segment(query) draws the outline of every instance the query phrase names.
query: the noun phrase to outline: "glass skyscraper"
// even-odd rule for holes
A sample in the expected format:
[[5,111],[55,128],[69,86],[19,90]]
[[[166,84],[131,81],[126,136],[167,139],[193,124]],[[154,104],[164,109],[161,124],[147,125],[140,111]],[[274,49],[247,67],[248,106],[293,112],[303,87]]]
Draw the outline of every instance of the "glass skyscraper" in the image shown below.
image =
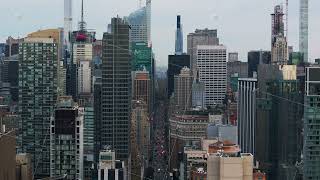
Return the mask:
[[19,116],[19,149],[21,152],[30,153],[32,156],[32,161],[34,172],[36,178],[45,177],[49,176],[50,170],[50,158],[49,154],[50,150],[50,118],[54,110],[54,106],[56,102],[57,96],[58,80],[57,76],[58,58],[58,45],[53,38],[34,38],[25,38],[23,43],[19,47]]

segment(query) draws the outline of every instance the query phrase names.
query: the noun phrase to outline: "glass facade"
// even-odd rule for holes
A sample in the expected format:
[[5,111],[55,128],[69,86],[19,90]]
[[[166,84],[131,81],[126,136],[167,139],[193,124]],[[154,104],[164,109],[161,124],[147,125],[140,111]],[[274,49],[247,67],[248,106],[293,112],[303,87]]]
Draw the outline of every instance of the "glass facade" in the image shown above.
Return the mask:
[[19,133],[20,131],[18,142],[20,152],[30,153],[32,156],[32,163],[34,167],[34,171],[35,177],[46,177],[49,175],[50,165],[49,153],[50,135],[49,126],[50,128],[50,118],[54,110],[54,106],[56,102],[57,94],[57,68],[58,64],[57,57],[57,44],[50,42],[34,42],[30,41],[22,43],[19,48],[19,104],[18,102],[19,110]]

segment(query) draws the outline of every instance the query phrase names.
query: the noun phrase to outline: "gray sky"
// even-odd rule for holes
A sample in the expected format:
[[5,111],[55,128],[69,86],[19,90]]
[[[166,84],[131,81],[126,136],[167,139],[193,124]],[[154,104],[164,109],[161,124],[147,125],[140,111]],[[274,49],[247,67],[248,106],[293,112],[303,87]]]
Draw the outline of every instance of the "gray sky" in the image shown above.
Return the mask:
[[[270,50],[271,19],[270,14],[272,13],[274,5],[283,2],[280,0],[152,0],[152,38],[154,51],[156,55],[157,65],[167,65],[167,55],[174,53],[174,44],[176,16],[178,14],[182,15],[182,19],[184,35],[184,48],[186,51],[186,35],[198,28],[217,28],[221,44],[227,45],[228,51],[236,51],[240,53],[240,60],[246,61],[248,51],[260,49]],[[31,32],[41,29],[63,27],[63,0],[5,0],[1,3],[0,10],[0,14],[2,22],[0,29],[0,41],[3,41],[7,36],[22,37]],[[138,8],[138,0],[85,0],[85,19],[90,29],[95,29],[99,38],[101,38],[103,32],[107,30],[107,25],[110,21],[110,18],[118,15],[123,17]],[[320,0],[310,0],[309,20],[309,52],[311,60],[320,56],[320,25],[319,21],[320,13],[319,9],[320,5]],[[299,0],[289,0],[290,6],[289,11],[289,45],[293,45],[295,50],[298,50],[299,18]],[[74,0],[74,29],[80,17],[80,0]]]

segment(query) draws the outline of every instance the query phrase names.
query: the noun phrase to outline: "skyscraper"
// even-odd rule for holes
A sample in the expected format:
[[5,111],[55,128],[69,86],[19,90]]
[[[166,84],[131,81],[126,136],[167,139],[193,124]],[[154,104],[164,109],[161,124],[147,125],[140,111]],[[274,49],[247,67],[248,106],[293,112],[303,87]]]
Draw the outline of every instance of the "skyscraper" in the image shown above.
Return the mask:
[[222,104],[226,94],[227,90],[227,76],[226,47],[219,45],[218,46],[214,45],[197,45],[197,65],[199,73],[199,81],[205,83],[205,106],[214,106],[220,104]]
[[72,14],[72,0],[64,0],[64,42],[63,42],[70,51],[70,35],[72,31],[72,19],[73,21]]
[[271,62],[271,52],[269,51],[257,50],[259,51],[252,51],[248,52],[248,77],[253,77],[254,73],[256,73],[258,72],[258,68],[259,64],[270,64]]
[[299,49],[300,53],[303,53],[303,62],[308,62],[308,31],[309,15],[308,17],[309,11],[309,0],[300,0],[300,18],[299,37]]
[[192,70],[194,78],[197,74],[197,46],[200,45],[219,45],[219,39],[217,36],[217,31],[215,28],[214,30],[205,28],[207,29],[196,29],[194,33],[192,33],[188,34],[187,39],[187,54],[190,55],[190,69]]
[[174,92],[174,77],[175,75],[179,75],[181,70],[183,67],[187,67],[190,68],[190,56],[185,54],[181,54],[183,55],[169,55],[168,58],[168,65],[167,76],[168,80],[167,83],[168,91],[167,89],[168,94],[168,98],[170,98],[171,97],[173,92]]
[[193,78],[190,69],[186,67],[182,68],[179,75],[175,75],[175,79],[174,84],[175,88],[174,89],[175,94],[174,96],[175,100],[175,104],[177,105],[179,109],[185,110],[189,110],[187,109],[191,108],[192,102],[192,97],[191,99],[192,93],[192,86]]
[[92,91],[92,69],[93,61],[92,63],[93,55],[93,43],[96,39],[95,38],[95,32],[91,32],[87,31],[86,27],[86,23],[84,20],[84,4],[82,0],[81,13],[81,19],[78,24],[78,31],[73,31],[70,38],[71,42],[71,60],[68,64],[68,70],[67,77],[68,75],[67,88],[67,94],[72,95],[75,100],[82,99],[83,101],[87,101],[87,98],[83,99],[84,95],[88,96]]
[[126,19],[131,28],[130,29],[130,42],[140,42],[151,43],[151,0],[146,0],[146,5],[143,7],[142,7],[129,15]]
[[177,17],[177,27],[176,32],[175,47],[175,54],[177,55],[181,55],[183,52],[183,34],[181,21],[181,17],[179,14]]
[[73,100],[71,96],[60,96],[54,113],[52,116],[50,130],[50,177],[62,176],[67,173],[66,179],[70,180],[79,179],[77,180],[83,179],[83,149],[84,143],[83,143],[84,108],[78,106]]
[[240,78],[238,81],[238,111],[237,109],[238,115],[238,133],[239,143],[241,150],[241,152],[246,153],[250,153],[255,156],[255,136],[256,136],[255,132],[256,130],[255,125],[257,120],[256,113],[256,95],[257,83],[257,79],[249,78]]
[[112,18],[111,23],[111,32],[104,33],[103,38],[102,74],[102,95],[101,110],[102,112],[101,117],[102,125],[100,130],[101,142],[101,148],[106,145],[109,145],[116,153],[117,159],[123,160],[127,160],[129,147],[129,128],[131,101],[131,63],[129,45],[129,26],[123,19],[116,17],[118,18]]
[[50,38],[26,37],[19,48],[19,107],[19,139],[19,151],[32,154],[32,158],[34,173],[36,178],[41,177],[48,177],[50,173],[50,118],[54,110],[54,106],[57,99],[58,77],[57,79],[58,56],[58,43],[52,34]]
[[149,72],[145,70],[141,71],[136,71],[134,72],[133,85],[133,100],[139,101],[143,101],[146,105],[146,112],[149,113],[150,113],[151,99],[151,88]]
[[284,16],[283,9],[281,5],[277,5],[274,9],[274,13],[272,15],[271,13],[272,19],[272,26],[271,45],[271,62],[274,64],[283,65],[288,64],[288,51],[287,38],[285,37],[285,33]]
[[320,111],[319,107],[320,103],[320,80],[319,76],[320,72],[320,67],[307,67],[306,70],[306,82],[305,86],[306,90],[305,98],[304,121],[304,136],[303,159],[303,173],[304,179],[320,179],[320,145],[319,147],[320,141],[320,136],[319,132],[320,130],[319,126],[320,122]]

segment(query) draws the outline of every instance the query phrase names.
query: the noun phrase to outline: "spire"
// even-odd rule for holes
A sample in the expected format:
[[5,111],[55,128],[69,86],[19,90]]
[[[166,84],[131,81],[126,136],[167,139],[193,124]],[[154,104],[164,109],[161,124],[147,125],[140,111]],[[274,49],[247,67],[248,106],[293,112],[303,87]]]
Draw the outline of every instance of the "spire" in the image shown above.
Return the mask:
[[82,31],[86,31],[86,22],[84,20],[84,4],[83,0],[82,0],[81,7],[81,21],[79,23],[79,30]]

